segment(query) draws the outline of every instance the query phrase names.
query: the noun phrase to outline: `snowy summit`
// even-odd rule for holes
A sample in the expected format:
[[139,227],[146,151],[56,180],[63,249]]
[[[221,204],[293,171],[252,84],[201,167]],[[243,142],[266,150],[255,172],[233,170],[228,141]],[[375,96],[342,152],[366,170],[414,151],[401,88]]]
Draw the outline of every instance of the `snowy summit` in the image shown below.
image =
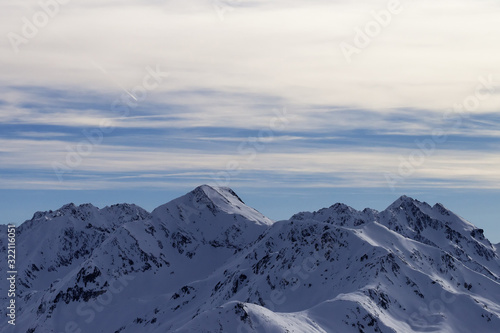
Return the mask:
[[[89,204],[81,205],[68,204],[55,211],[39,212],[17,228],[17,253],[18,276],[16,332],[104,332],[108,333],[165,332],[294,332],[307,333],[344,332],[497,332],[500,325],[500,263],[498,245],[490,244],[483,231],[439,204],[432,205],[403,196],[380,212],[372,209],[356,210],[343,204],[335,204],[317,211],[297,213],[288,220],[274,222],[249,206],[231,189],[204,185],[157,208],[150,213],[135,205],[121,204],[100,209]],[[5,316],[0,323],[0,332],[15,332]],[[0,297],[5,304],[7,292],[5,284],[0,284]],[[1,257],[0,274],[6,276],[6,258]],[[5,239],[0,239],[0,248],[6,249]]]

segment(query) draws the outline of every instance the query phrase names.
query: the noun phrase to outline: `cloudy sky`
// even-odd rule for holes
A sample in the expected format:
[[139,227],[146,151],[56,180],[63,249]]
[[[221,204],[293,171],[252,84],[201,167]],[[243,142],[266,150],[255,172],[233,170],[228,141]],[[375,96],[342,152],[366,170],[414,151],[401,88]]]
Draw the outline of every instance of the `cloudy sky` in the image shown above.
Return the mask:
[[358,209],[368,206],[382,210],[403,193],[432,204],[440,202],[485,230],[491,241],[500,242],[498,207],[500,196],[500,62],[499,1],[392,1],[204,0],[182,1],[48,0],[15,2],[0,0],[0,165],[1,223],[24,221],[37,210],[56,209],[66,202],[90,202],[100,206],[121,202],[134,202],[149,210],[204,183],[233,187],[247,203],[275,219],[283,219],[300,210],[314,210],[342,201]]

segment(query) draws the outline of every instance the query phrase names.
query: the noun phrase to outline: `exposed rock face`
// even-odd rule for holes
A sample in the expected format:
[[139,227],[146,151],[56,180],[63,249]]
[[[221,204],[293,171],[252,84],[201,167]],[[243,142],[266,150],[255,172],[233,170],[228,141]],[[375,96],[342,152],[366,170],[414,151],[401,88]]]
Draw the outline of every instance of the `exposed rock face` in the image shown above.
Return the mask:
[[[497,245],[491,245],[483,231],[438,204],[434,206],[403,196],[381,212],[370,209],[358,211],[343,204],[336,204],[318,211],[299,213],[284,221],[274,222],[248,206],[230,189],[204,185],[181,197],[159,207],[150,213],[134,205],[123,204],[99,209],[89,204],[78,206],[69,204],[56,211],[40,212],[17,228],[18,294],[16,332],[123,332],[440,332],[497,332],[500,324],[500,263]],[[0,322],[0,331],[7,332],[12,328],[5,320]],[[7,294],[3,283],[0,287],[0,297],[5,303]],[[6,258],[1,258],[0,273],[5,275]],[[1,239],[0,247],[5,249],[5,240]]]

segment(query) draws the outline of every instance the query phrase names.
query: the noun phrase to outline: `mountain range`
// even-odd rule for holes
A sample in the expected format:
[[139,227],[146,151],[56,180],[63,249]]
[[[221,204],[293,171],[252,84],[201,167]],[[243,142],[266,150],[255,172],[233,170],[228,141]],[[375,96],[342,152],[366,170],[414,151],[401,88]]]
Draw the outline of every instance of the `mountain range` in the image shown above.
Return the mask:
[[[499,246],[490,243],[482,230],[439,204],[431,205],[402,195],[382,212],[367,208],[359,211],[340,203],[312,212],[299,212],[287,220],[273,221],[249,206],[230,188],[204,185],[149,212],[133,204],[119,204],[100,209],[90,204],[79,205],[68,204],[55,211],[38,212],[29,220],[17,227],[16,247],[17,271],[16,326],[9,324],[6,314],[8,283],[0,283],[0,299],[4,315],[0,321],[0,332],[54,333],[219,332],[241,333],[260,332],[276,333],[375,332],[500,332],[500,269]],[[2,224],[0,244],[3,253],[7,253],[7,226]],[[7,276],[7,258],[4,254],[0,259],[0,276]]]

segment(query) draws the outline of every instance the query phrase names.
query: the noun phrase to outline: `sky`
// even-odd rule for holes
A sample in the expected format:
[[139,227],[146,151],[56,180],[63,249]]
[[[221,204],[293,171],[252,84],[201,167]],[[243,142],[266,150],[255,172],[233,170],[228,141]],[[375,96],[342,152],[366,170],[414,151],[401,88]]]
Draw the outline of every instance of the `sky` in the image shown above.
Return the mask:
[[21,223],[39,210],[56,209],[68,202],[95,204],[100,207],[120,202],[132,202],[150,210],[203,184],[230,186],[244,201],[275,220],[285,219],[299,211],[313,211],[341,201],[358,209],[369,207],[382,210],[403,194],[431,204],[439,202],[481,228],[492,242],[500,242],[498,207],[500,196],[500,64],[498,60],[500,49],[499,1],[397,1],[202,0],[184,1],[47,0],[15,2],[0,0],[0,223]]

